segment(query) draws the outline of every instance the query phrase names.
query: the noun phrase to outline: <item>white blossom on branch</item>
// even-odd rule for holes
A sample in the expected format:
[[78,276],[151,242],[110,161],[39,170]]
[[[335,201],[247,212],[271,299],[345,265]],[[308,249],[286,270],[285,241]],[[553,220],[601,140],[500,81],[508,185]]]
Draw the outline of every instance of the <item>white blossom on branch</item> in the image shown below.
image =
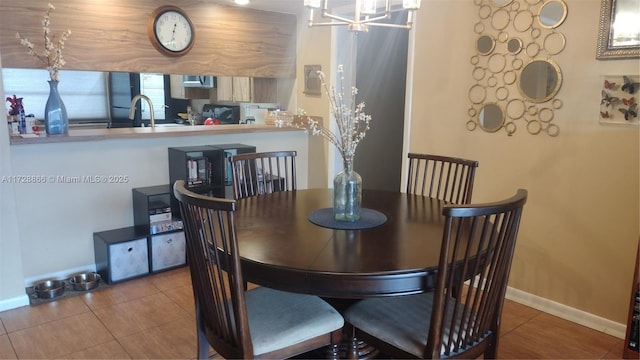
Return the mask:
[[[315,120],[308,116],[304,110],[299,110],[302,120],[294,123],[293,126],[304,129],[314,135],[318,135],[322,136],[335,146],[340,153],[345,162],[352,163],[355,156],[357,147],[360,142],[365,136],[371,120],[371,116],[364,113],[365,103],[361,102],[356,105],[352,108],[349,104],[355,104],[355,98],[358,92],[357,87],[352,87],[350,93],[345,95],[344,84],[343,65],[338,65],[339,83],[339,87],[331,86],[327,85],[325,74],[321,71],[316,72],[329,99],[331,114],[336,121],[337,127],[337,133],[335,133],[327,127],[323,127]],[[348,102],[345,102],[345,96],[349,96]]]
[[65,64],[62,51],[64,48],[64,44],[71,33],[71,31],[67,30],[60,34],[59,36],[51,33],[50,26],[50,20],[51,12],[56,9],[50,2],[49,4],[42,21],[43,39],[43,51],[36,51],[34,44],[26,38],[22,37],[20,33],[16,33],[16,38],[19,39],[20,43],[27,48],[27,53],[41,61],[47,68],[49,72],[51,80],[58,81],[59,79],[59,71]]

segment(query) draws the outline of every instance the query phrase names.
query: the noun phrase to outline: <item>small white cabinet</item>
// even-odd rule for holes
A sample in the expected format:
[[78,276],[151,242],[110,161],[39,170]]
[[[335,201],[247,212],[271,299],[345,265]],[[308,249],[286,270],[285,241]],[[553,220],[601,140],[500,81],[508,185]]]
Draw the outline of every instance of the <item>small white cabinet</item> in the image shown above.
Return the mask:
[[151,271],[165,270],[171,268],[184,265],[186,264],[186,246],[184,232],[182,231],[177,232],[165,233],[151,236],[150,247],[151,245]]
[[138,232],[134,227],[117,229],[94,233],[94,249],[96,264],[96,270],[107,283],[113,283],[149,274],[148,237],[146,234]]

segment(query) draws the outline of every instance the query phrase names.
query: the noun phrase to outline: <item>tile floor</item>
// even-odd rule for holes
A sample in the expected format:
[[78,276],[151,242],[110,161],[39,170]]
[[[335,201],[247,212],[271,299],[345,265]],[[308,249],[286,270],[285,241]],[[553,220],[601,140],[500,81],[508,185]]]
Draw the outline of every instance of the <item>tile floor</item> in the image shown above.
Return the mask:
[[[193,298],[188,270],[185,267],[122,283],[89,293],[35,306],[29,306],[0,312],[0,359],[192,359],[196,357],[196,340]],[[623,340],[561,319],[511,301],[507,300],[503,315],[503,325],[499,348],[499,357],[503,359],[618,359],[622,358]],[[220,358],[212,351],[210,356]]]

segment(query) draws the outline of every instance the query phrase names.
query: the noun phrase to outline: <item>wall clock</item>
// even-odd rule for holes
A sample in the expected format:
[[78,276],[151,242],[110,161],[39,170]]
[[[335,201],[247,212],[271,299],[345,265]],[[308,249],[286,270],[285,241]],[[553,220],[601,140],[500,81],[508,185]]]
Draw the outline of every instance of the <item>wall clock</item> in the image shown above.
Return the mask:
[[184,55],[190,51],[194,43],[195,34],[193,24],[185,12],[177,7],[168,5],[157,8],[150,16],[147,29],[149,38],[153,46],[161,53],[168,56],[180,56]]

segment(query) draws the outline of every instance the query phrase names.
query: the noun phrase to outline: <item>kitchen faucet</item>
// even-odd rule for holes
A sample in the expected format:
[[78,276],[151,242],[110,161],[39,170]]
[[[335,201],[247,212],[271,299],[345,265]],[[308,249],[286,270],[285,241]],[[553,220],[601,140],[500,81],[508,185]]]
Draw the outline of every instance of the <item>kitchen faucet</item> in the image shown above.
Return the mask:
[[140,99],[142,99],[146,100],[149,106],[150,110],[150,124],[151,128],[155,128],[154,110],[153,105],[151,100],[148,96],[141,94],[139,94],[134,96],[131,102],[129,113],[129,119],[133,120],[135,117],[135,112],[136,108],[135,106],[136,102]]

